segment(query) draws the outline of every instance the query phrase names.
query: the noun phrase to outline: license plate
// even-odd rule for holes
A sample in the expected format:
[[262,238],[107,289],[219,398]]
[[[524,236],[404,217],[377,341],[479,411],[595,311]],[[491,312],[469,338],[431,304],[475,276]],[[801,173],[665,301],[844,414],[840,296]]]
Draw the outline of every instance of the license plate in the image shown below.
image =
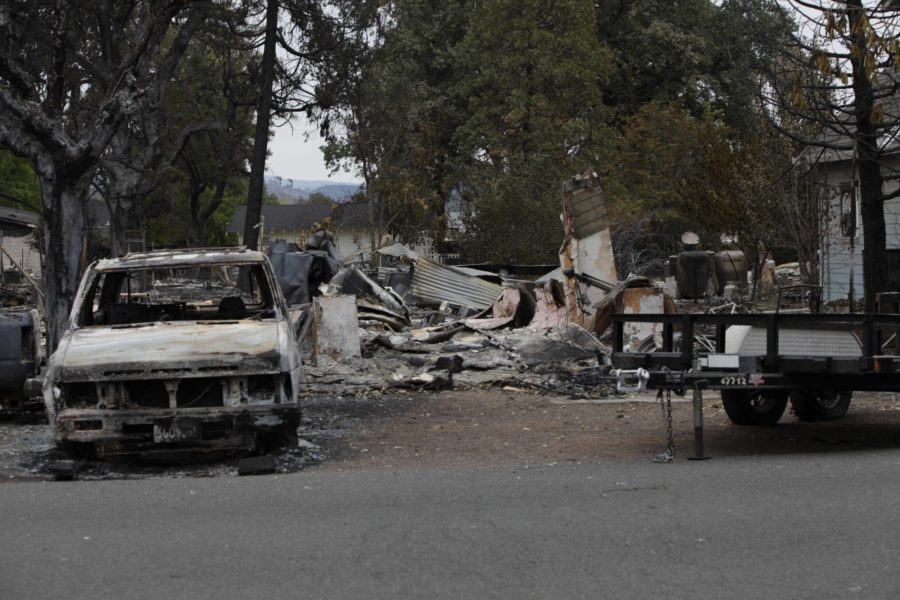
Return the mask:
[[201,421],[197,419],[182,417],[174,417],[176,418],[159,419],[154,422],[154,442],[159,443],[169,443],[200,440],[201,434]]

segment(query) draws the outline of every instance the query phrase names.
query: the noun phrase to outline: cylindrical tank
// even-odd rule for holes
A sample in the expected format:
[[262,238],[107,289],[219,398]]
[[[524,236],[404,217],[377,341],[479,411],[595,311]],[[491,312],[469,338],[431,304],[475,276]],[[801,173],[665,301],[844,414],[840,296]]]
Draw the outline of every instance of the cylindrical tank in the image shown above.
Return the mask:
[[682,298],[695,299],[705,297],[710,276],[712,272],[712,257],[707,252],[699,250],[690,250],[679,253],[676,262],[676,281],[677,297]]
[[717,294],[722,295],[725,285],[729,282],[736,282],[742,290],[747,287],[747,276],[749,268],[749,264],[745,254],[739,250],[725,250],[718,252],[715,256],[715,268],[718,285]]

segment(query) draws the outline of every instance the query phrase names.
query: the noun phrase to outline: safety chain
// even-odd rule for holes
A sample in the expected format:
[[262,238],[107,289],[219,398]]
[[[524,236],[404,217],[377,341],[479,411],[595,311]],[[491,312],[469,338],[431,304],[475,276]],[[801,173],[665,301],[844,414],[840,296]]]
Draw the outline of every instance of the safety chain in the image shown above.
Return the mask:
[[673,463],[675,458],[675,449],[672,422],[672,413],[671,390],[665,390],[665,400],[663,397],[663,390],[659,389],[657,396],[657,400],[659,400],[664,423],[666,428],[667,444],[667,448],[665,452],[655,456],[654,463]]

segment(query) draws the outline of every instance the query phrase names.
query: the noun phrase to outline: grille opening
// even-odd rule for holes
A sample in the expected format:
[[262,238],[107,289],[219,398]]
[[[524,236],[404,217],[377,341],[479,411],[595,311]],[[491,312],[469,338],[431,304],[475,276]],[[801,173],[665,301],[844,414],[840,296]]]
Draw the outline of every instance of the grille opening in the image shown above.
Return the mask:
[[103,420],[78,420],[74,422],[74,429],[77,431],[82,431],[103,430]]
[[230,422],[221,421],[219,422],[215,422],[203,423],[201,426],[201,438],[205,440],[219,439],[230,436],[234,432],[234,428]]
[[223,406],[223,392],[220,378],[191,378],[180,380],[176,395],[177,405],[180,408],[195,407],[212,407]]
[[293,399],[293,390],[291,382],[290,377],[282,377],[282,385],[283,397],[285,402],[291,402]]
[[124,423],[122,426],[122,433],[127,435],[129,434],[138,435],[136,434],[153,436],[154,427],[153,424],[135,423]]
[[247,393],[251,401],[262,402],[271,402],[276,400],[276,377],[271,375],[260,375],[256,376],[247,376]]
[[98,403],[98,397],[96,384],[91,382],[81,382],[77,383],[72,383],[65,386],[65,401],[67,406],[75,408],[82,408],[95,407]]
[[144,371],[140,369],[132,369],[130,370],[112,370],[104,372],[104,376],[109,377],[116,377],[137,375],[140,376],[144,375]]
[[169,396],[163,381],[149,381],[136,381],[126,382],[125,386],[129,400],[134,405],[151,408],[169,408]]

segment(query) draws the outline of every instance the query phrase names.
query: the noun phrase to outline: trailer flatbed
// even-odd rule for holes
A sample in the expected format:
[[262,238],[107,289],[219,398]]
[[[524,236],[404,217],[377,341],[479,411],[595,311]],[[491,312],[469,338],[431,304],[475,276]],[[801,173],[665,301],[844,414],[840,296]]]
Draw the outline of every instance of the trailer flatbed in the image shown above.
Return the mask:
[[[854,391],[900,391],[900,315],[892,314],[617,314],[612,316],[613,346],[612,361],[620,390],[657,389],[683,395],[689,390],[694,394],[694,422],[697,454],[702,457],[702,392],[708,389],[720,390],[726,412],[734,423],[740,425],[774,425],[790,400],[798,417],[806,421],[843,417]],[[625,323],[657,323],[658,348],[651,351],[633,351],[626,347]]]

